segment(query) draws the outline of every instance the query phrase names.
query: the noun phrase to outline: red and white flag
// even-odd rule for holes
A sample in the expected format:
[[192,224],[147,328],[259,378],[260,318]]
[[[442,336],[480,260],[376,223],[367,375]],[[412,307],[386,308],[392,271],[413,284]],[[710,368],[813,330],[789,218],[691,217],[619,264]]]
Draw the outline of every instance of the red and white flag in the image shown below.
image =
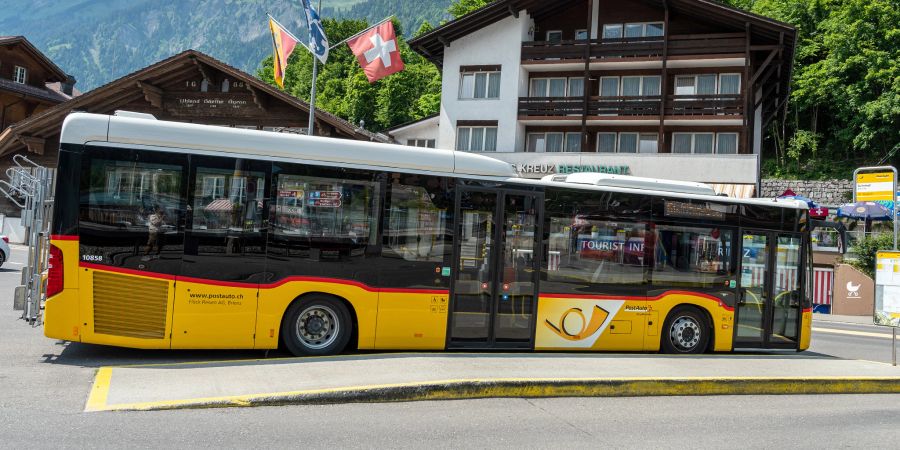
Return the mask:
[[404,64],[402,60],[392,21],[387,20],[363,32],[359,35],[348,41],[349,48],[357,58],[369,81],[371,83],[404,69]]

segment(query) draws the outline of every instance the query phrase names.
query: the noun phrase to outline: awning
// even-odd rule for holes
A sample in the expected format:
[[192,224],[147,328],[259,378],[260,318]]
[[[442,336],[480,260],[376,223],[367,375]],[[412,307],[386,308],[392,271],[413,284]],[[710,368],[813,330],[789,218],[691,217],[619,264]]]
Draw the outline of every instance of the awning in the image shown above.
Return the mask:
[[207,211],[214,212],[231,212],[233,209],[233,203],[228,199],[219,199],[214,201],[203,208]]
[[755,191],[755,185],[751,184],[710,184],[717,194],[723,194],[733,198],[753,198]]

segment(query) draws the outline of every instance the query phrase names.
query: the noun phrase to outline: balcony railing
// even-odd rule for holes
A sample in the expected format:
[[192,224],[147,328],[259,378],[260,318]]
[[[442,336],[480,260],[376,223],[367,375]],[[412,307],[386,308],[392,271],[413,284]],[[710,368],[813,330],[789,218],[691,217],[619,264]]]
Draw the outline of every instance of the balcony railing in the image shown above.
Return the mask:
[[680,96],[671,95],[667,97],[665,113],[670,116],[697,116],[720,115],[741,115],[743,112],[743,103],[741,95],[720,94],[718,95],[702,95]]
[[588,115],[593,116],[659,116],[661,96],[618,96],[616,97],[590,97],[588,104]]
[[[699,116],[740,115],[743,111],[742,97],[738,95],[705,95],[679,96],[669,95],[665,105],[665,116]],[[587,101],[586,116],[659,116],[662,105],[661,96],[628,96],[606,97],[590,96]],[[518,112],[519,116],[534,117],[563,117],[567,116],[580,117],[585,113],[585,97],[524,97],[519,99]]]
[[[648,57],[662,57],[664,50],[664,37],[640,37],[630,38],[580,40],[568,40],[556,42],[544,41],[531,41],[523,42],[522,51],[522,61],[583,60],[586,55],[592,60],[613,58]],[[668,38],[668,56],[740,54],[746,50],[744,33],[719,33],[702,35],[673,35]]]

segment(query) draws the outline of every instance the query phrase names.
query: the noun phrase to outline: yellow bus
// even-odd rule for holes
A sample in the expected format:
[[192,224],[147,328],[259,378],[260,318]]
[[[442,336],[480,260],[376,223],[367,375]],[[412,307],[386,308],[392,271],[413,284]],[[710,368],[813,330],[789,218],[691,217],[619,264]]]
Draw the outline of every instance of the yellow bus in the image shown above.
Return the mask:
[[725,352],[740,348],[806,349],[809,345],[811,320],[809,218],[802,202],[718,197],[707,185],[592,173],[553,174],[539,180],[520,178],[507,162],[469,153],[169,122],[128,114],[112,116],[77,113],[67,117],[62,130],[51,241],[51,258],[45,314],[45,336],[77,342],[152,349],[272,349],[282,346],[297,355],[330,355],[349,349],[471,349],[601,351]]

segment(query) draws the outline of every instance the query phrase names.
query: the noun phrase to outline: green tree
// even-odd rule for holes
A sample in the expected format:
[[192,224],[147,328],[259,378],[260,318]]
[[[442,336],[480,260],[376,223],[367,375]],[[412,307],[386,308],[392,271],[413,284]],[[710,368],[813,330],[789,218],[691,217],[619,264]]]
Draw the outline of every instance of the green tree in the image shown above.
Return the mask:
[[458,18],[487,5],[494,0],[456,0],[448,7],[448,11],[454,19]]
[[878,234],[868,235],[856,242],[854,246],[854,250],[856,254],[856,259],[850,262],[850,265],[870,277],[874,279],[875,275],[875,268],[877,256],[877,252],[881,250],[888,250],[893,249],[893,233],[882,233]]
[[[763,155],[768,159],[766,167],[769,174],[815,178],[836,176],[847,177],[856,166],[878,163],[893,153],[900,144],[900,3],[896,0],[729,0],[729,4],[794,25],[799,33],[794,61],[793,81],[785,132],[787,139],[773,155]],[[896,165],[900,160],[891,161]]]
[[[405,69],[374,83],[369,83],[357,60],[347,45],[341,45],[330,52],[328,62],[319,66],[317,81],[317,107],[370,130],[379,131],[403,123],[420,119],[439,112],[441,80],[439,70],[431,63],[410,49],[402,35],[400,24],[395,21],[394,25]],[[309,102],[312,74],[312,56],[304,48],[298,48],[290,58],[285,77],[285,91],[297,97]],[[327,19],[322,22],[331,42],[338,42],[367,28],[369,24],[364,20],[341,20]],[[270,84],[274,83],[270,56],[264,62],[258,76]]]

